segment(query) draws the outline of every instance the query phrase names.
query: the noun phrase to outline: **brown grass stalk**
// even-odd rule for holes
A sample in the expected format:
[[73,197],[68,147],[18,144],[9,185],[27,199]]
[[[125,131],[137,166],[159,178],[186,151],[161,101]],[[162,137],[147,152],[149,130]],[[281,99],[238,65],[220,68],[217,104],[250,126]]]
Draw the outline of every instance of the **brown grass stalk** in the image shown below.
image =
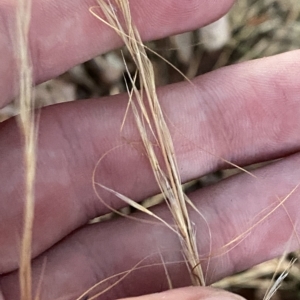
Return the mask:
[[[138,70],[137,74],[141,87],[140,91],[136,88],[134,78],[130,79],[133,86],[133,91],[128,94],[135,94],[130,101],[130,105],[134,115],[137,127],[158,185],[171,212],[179,234],[184,253],[188,263],[191,274],[192,283],[195,285],[205,285],[205,279],[199,261],[197,245],[193,226],[189,216],[187,198],[183,191],[172,139],[156,92],[154,72],[152,64],[148,57],[137,28],[133,24],[128,0],[115,0],[117,11],[121,13],[121,19],[117,16],[115,8],[112,3],[99,0],[97,0],[105,16],[106,20],[102,19],[92,11],[100,20],[106,23],[115,30],[122,39],[131,55]],[[152,142],[153,138],[158,145],[158,148],[162,157],[162,161],[159,159]]]

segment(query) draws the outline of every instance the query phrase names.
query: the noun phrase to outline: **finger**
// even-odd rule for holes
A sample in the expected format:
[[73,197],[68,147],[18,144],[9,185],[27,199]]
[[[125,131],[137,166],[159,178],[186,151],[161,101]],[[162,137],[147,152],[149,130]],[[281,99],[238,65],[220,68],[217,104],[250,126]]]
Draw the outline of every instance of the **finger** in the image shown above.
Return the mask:
[[[121,41],[114,32],[89,13],[89,8],[96,5],[96,1],[91,0],[59,1],[50,1],[46,0],[40,1],[34,0],[33,4],[30,37],[29,35],[31,53],[33,62],[35,80],[39,82],[49,79],[62,73],[75,65],[107,51],[121,45]],[[194,29],[204,25],[218,18],[227,11],[232,4],[233,0],[220,1],[217,5],[214,1],[197,0],[181,1],[170,0],[166,1],[155,0],[145,1],[131,0],[130,4],[133,18],[143,38],[147,40],[161,38],[172,34]],[[12,49],[15,33],[15,19],[11,17],[15,15],[16,1],[8,2],[1,7],[2,12],[3,28],[7,29],[1,36],[1,47],[0,52],[3,59],[0,75],[2,79],[0,87],[2,95],[0,107],[11,100],[12,94],[11,84],[14,80],[16,71]]]
[[[299,215],[299,205],[300,187],[290,194],[300,182],[300,153],[255,171],[256,179],[246,174],[235,176],[192,194],[191,198],[205,218],[193,211],[190,215],[191,221],[195,226],[196,239],[198,244],[199,254],[207,284],[250,267],[263,261],[300,247],[298,236],[300,232]],[[119,218],[108,222],[87,226],[73,234],[38,258],[33,264],[33,280],[35,288],[40,279],[42,266],[46,262],[42,283],[41,300],[60,299],[75,299],[92,286],[114,275],[117,276],[106,281],[95,290],[89,293],[90,298],[118,281],[121,281],[98,299],[113,299],[152,293],[168,289],[168,280],[175,288],[190,285],[190,278],[181,251],[182,247],[177,235],[163,225],[151,225],[123,218]],[[6,300],[18,299],[18,274],[15,272],[1,278],[1,285]],[[156,208],[154,212],[171,223],[170,215],[165,204]],[[143,214],[137,213],[137,217],[143,218]],[[279,202],[289,196],[283,204]],[[204,219],[209,224],[210,233]]]
[[[198,78],[193,86],[187,82],[159,89],[159,96],[170,125],[182,180],[186,181],[203,175],[226,165],[220,158],[226,159],[240,165],[277,158],[299,150],[300,112],[299,90],[300,86],[298,72],[300,65],[298,58],[300,52],[296,51],[275,57],[229,67]],[[71,103],[47,108],[41,114],[39,129],[38,163],[36,181],[36,212],[34,231],[33,256],[37,255],[55,243],[76,228],[86,223],[89,219],[110,211],[96,196],[92,183],[92,174],[99,158],[106,154],[96,170],[96,181],[133,199],[139,201],[158,192],[152,173],[137,134],[132,115],[128,116],[123,132],[119,134],[127,103],[127,96],[122,95],[108,100]],[[1,194],[2,207],[0,211],[0,271],[5,272],[17,267],[17,260],[19,249],[19,238],[23,227],[22,218],[23,204],[22,149],[15,122],[12,120],[1,125],[0,151],[3,158],[0,162]],[[117,209],[125,205],[110,193],[99,190],[101,196],[107,204]]]
[[188,287],[190,288],[183,288],[155,294],[144,296],[133,298],[126,298],[126,300],[159,300],[163,299],[168,300],[203,300],[207,299],[212,300],[242,300],[243,298],[237,295],[223,291],[210,288]]

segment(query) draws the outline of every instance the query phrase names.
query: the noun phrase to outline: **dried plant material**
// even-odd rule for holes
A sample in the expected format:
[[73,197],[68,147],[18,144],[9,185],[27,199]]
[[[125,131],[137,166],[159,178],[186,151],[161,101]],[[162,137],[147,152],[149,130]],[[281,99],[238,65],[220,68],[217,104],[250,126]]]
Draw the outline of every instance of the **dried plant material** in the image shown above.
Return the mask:
[[[291,261],[293,265],[295,262],[294,260],[288,261],[285,256],[279,260],[275,259],[271,260],[258,265],[242,273],[233,275],[225,278],[213,284],[212,286],[218,288],[224,289],[228,289],[233,286],[238,287],[257,288],[270,290],[270,288],[274,283],[269,277],[274,277],[274,274],[282,274],[288,271],[292,273],[290,274],[294,276],[299,279],[300,271],[291,269]],[[267,278],[263,281],[262,278]]]
[[114,52],[109,52],[111,53],[108,53],[104,56],[99,56],[95,58],[91,61],[96,65],[98,69],[98,73],[101,74],[101,78],[103,82],[113,84],[117,82],[121,79],[123,78],[123,74],[125,70],[125,69],[122,58],[119,56]]
[[231,34],[228,17],[227,15],[226,15],[221,18],[215,22],[204,27],[199,30],[201,40],[202,40],[205,49],[209,51],[215,51],[221,49],[230,39]]
[[47,257],[45,257],[43,262],[42,267],[41,273],[39,277],[39,280],[37,285],[36,292],[34,299],[35,300],[39,300],[40,298],[40,297],[42,290],[42,285],[45,273],[45,271],[47,263]]
[[143,206],[125,196],[119,193],[114,191],[111,189],[104,186],[100,184],[98,184],[100,187],[113,194],[117,197],[122,200],[130,206],[152,217],[156,219],[165,225],[170,229],[176,233],[177,233],[174,229],[173,227],[172,227],[166,222],[161,218],[154,214],[154,213]]
[[53,104],[68,102],[72,101],[76,99],[76,89],[75,85],[65,81],[61,79],[52,79],[37,86],[34,90],[34,95],[33,99],[35,108],[41,108]]
[[[148,57],[137,28],[133,25],[128,0],[115,0],[116,6],[115,8],[110,1],[107,2],[98,0],[98,2],[107,20],[103,19],[96,14],[95,9],[91,9],[91,12],[98,18],[116,31],[123,40],[135,63],[141,88],[139,91],[135,86],[135,79],[129,76],[133,87],[131,94],[133,93],[135,97],[131,97],[129,102],[135,118],[136,124],[152,168],[156,181],[173,216],[178,231],[185,256],[188,263],[191,274],[191,280],[194,285],[205,285],[203,273],[199,262],[197,244],[193,225],[190,219],[187,207],[186,196],[183,191],[172,139],[161,108],[156,92],[154,73],[153,67]],[[153,138],[158,147],[162,159],[160,159],[156,153],[153,143]],[[116,10],[122,19],[116,15]]]
[[162,263],[162,264],[164,268],[165,275],[167,279],[168,285],[169,290],[172,290],[173,288],[173,284],[170,276],[168,270],[167,266],[164,261],[162,254],[160,252],[160,256]]
[[[176,261],[165,263],[166,262],[160,263],[158,263],[142,265],[143,262],[150,258],[154,255],[160,255],[162,258],[162,254],[160,251],[159,253],[155,253],[144,258],[133,266],[134,267],[129,270],[128,270],[115,274],[104,279],[97,283],[93,286],[87,290],[77,298],[74,300],[80,300],[84,299],[89,295],[93,294],[93,296],[89,296],[88,300],[96,299],[101,295],[105,294],[107,292],[116,286],[132,273],[138,270],[159,266],[163,266],[165,268],[170,265],[181,264],[184,262],[182,261]],[[105,288],[97,292],[101,286],[102,285],[106,284],[113,279],[115,279],[114,283],[109,285]]]
[[20,266],[19,270],[20,286],[21,300],[32,300],[32,295],[31,272],[32,232],[34,217],[34,191],[35,169],[35,162],[36,136],[35,132],[32,99],[32,68],[30,58],[30,53],[28,49],[28,42],[31,13],[31,0],[19,0],[17,7],[17,37],[16,54],[19,68],[20,102],[19,101],[20,111],[19,124],[24,142],[24,154],[25,176],[24,197],[25,201],[23,233],[21,245]]
[[[136,270],[143,261],[140,261],[130,270],[111,276],[99,282],[87,290],[76,299],[76,300],[80,300],[84,299],[93,300],[104,294],[116,286],[132,273],[132,272]],[[117,279],[114,283],[109,285],[105,288],[99,292],[92,296],[88,296],[92,293],[95,293],[95,290],[105,283],[112,279],[115,279],[116,277]]]
[[[42,83],[37,86],[33,88],[33,92],[32,99],[34,108],[40,108],[48,106],[54,104],[67,102],[72,101],[76,99],[76,84],[68,82],[62,79],[53,79],[46,82]],[[4,121],[12,117],[16,116],[20,114],[20,109],[18,99],[10,103],[1,109],[0,110],[0,122]]]
[[[296,259],[292,259],[289,264],[286,268],[281,274],[274,282],[267,292],[263,300],[270,300],[274,295],[281,285],[284,280],[288,275],[290,270],[296,261]],[[273,279],[274,277],[276,273],[274,273]]]
[[[274,203],[264,209],[260,214],[261,215],[262,213],[262,217],[259,217],[258,221],[256,222],[250,227],[238,236],[230,241],[230,242],[221,247],[221,249],[230,249],[229,251],[232,249],[239,243],[248,235],[250,234],[252,230],[269,218],[275,212],[281,207],[285,207],[285,203],[295,192],[298,188],[299,188],[300,184],[299,182],[283,199],[278,198],[278,204]],[[223,250],[222,252],[221,250],[220,254],[224,254]],[[298,235],[296,232],[296,236],[298,237]],[[293,229],[295,228],[293,225]],[[288,216],[289,218],[289,213]]]
[[255,0],[237,1],[230,14],[230,18],[234,34],[229,43],[228,51],[232,50],[229,60],[229,63],[244,61],[261,57],[269,56],[295,49],[300,47],[299,37],[300,29],[299,17],[300,11],[300,2],[297,0],[265,0],[259,1]]
[[15,102],[11,103],[10,103],[4,107],[0,109],[0,122],[2,122],[12,117],[17,115],[19,112],[19,108],[18,110],[17,106]]
[[177,57],[180,62],[186,65],[190,64],[191,61],[193,56],[193,49],[192,45],[193,41],[193,33],[191,32],[188,32],[180,34],[174,36],[170,38],[172,42],[172,43],[177,51]]
[[66,79],[76,84],[78,89],[80,87],[90,91],[94,91],[95,95],[97,95],[101,93],[100,88],[90,77],[84,65],[83,64],[81,65],[77,65],[70,69],[66,75]]

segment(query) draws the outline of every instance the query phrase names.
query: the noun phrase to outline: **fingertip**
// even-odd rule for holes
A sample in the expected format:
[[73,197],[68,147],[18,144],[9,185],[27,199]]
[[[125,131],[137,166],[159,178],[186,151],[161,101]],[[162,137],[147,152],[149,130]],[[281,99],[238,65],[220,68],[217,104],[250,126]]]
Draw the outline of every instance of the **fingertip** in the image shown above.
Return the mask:
[[245,300],[244,298],[238,295],[230,293],[226,291],[221,290],[207,287],[188,287],[186,288],[181,288],[154,294],[137,297],[122,299],[125,300]]

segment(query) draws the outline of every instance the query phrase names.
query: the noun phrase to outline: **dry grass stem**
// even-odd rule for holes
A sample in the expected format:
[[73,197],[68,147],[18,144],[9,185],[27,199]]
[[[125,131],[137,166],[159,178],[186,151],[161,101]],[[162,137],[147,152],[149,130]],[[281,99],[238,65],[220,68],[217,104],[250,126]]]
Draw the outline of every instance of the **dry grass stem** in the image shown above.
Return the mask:
[[[97,283],[87,290],[77,298],[74,300],[80,300],[87,296],[88,295],[95,294],[92,296],[90,296],[89,300],[95,299],[101,295],[105,294],[107,292],[116,286],[132,273],[136,271],[148,268],[160,266],[163,266],[165,271],[168,266],[177,264],[181,264],[186,261],[180,261],[166,262],[150,264],[142,265],[143,261],[144,262],[151,257],[155,255],[160,255],[162,258],[162,254],[160,251],[159,253],[155,253],[148,256],[144,258],[135,265],[129,270],[124,271],[117,274],[115,274],[104,279]],[[96,292],[101,286],[102,285],[106,284],[111,280],[112,280],[115,279],[116,281],[100,291],[101,292]],[[169,278],[167,278],[168,280],[168,284],[169,282]]]
[[177,235],[177,233],[173,227],[171,226],[161,218],[156,215],[151,211],[138,203],[123,195],[103,185],[99,184],[96,185],[98,185],[102,188],[108,191],[113,194],[117,197],[122,200],[130,206],[156,219],[165,225],[171,230],[175,232]]
[[[250,234],[253,229],[254,229],[259,225],[266,220],[277,211],[280,207],[284,207],[285,202],[292,196],[299,187],[300,183],[299,182],[282,200],[278,199],[279,203],[274,206],[275,207],[270,207],[270,211],[269,211],[263,216],[254,224],[249,228],[232,240],[223,246],[222,247],[221,249],[225,249],[229,247],[235,247],[238,243],[248,235]],[[224,254],[223,250],[220,254],[220,256]],[[293,226],[293,230],[295,230],[295,226]],[[298,237],[298,233],[296,236]],[[270,205],[273,206],[273,205],[274,204]]]
[[[134,79],[130,77],[133,88],[134,97],[130,100],[130,105],[135,118],[136,124],[152,168],[156,181],[173,216],[178,231],[185,256],[188,262],[191,273],[191,277],[193,285],[206,285],[201,267],[199,263],[198,252],[194,229],[188,213],[186,197],[183,191],[172,139],[156,93],[154,73],[152,64],[148,57],[137,28],[133,24],[128,0],[115,0],[116,7],[109,0],[108,2],[97,0],[105,16],[105,20],[98,16],[99,19],[108,24],[117,32],[124,42],[136,65],[141,89],[136,88]],[[153,138],[157,144],[163,159],[159,159],[152,142]],[[121,20],[117,15],[121,14]]]
[[19,123],[24,143],[25,184],[24,191],[25,206],[24,213],[24,223],[22,240],[21,244],[20,267],[20,282],[21,300],[32,300],[31,274],[31,255],[32,231],[34,216],[34,190],[35,168],[35,149],[36,145],[35,140],[35,135],[34,118],[32,110],[32,69],[30,59],[30,54],[28,48],[28,41],[31,12],[31,0],[18,0],[17,11],[17,36],[16,53],[19,70],[19,78],[20,94],[19,98],[20,104],[20,112]]
[[[275,271],[273,278],[273,282],[272,286],[268,289],[263,300],[269,300],[273,297],[276,292],[280,287],[282,283],[288,275],[290,270],[296,261],[297,259],[293,258],[295,259],[292,259],[287,267],[275,281],[274,280],[276,273]],[[284,257],[283,257],[279,264],[283,261]]]
[[[287,271],[291,274],[296,278],[299,278],[300,271],[296,268],[291,270],[291,262],[294,264],[294,261],[287,261],[286,256],[282,256],[280,259],[276,259],[259,264],[250,269],[245,272],[226,277],[215,283],[211,286],[222,289],[227,289],[233,286],[238,288],[247,287],[249,288],[258,285],[262,288],[266,290],[264,298],[268,296],[269,291],[274,284],[274,275],[281,274]],[[273,279],[270,278],[270,275],[273,275]]]

